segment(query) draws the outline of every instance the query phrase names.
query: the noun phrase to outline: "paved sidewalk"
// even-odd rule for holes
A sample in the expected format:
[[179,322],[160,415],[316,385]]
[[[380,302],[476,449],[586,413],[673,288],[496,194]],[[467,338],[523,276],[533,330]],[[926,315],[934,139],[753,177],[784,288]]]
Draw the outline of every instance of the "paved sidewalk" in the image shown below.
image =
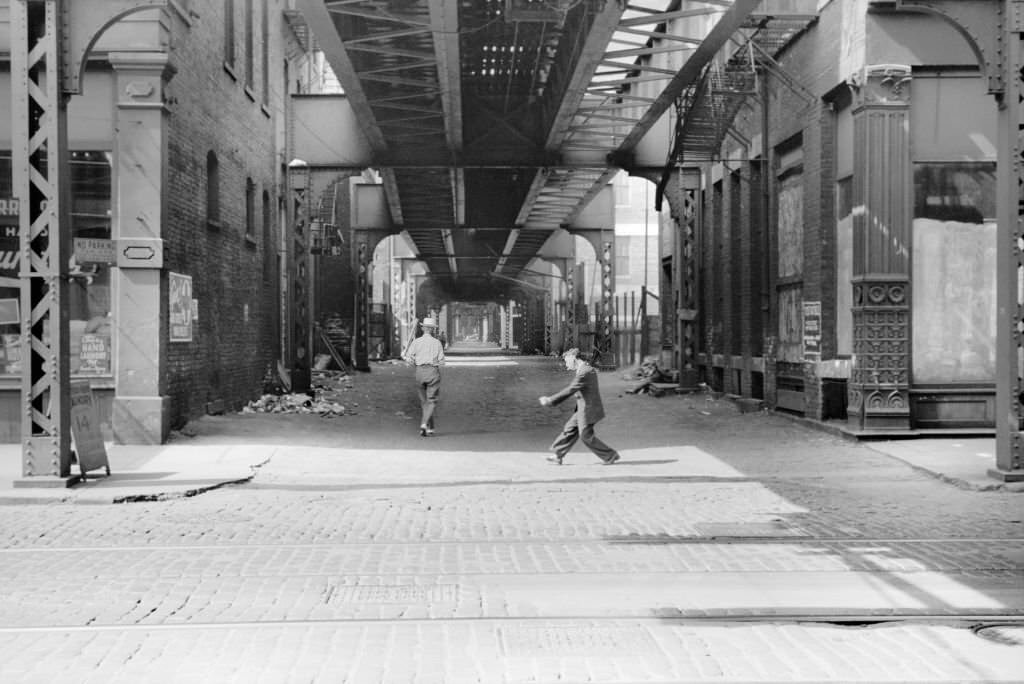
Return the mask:
[[[20,445],[0,444],[0,503],[35,503],[58,502],[81,503],[115,503],[187,497],[234,483],[250,481],[257,469],[271,458],[274,447],[253,444],[213,445],[180,443],[155,446],[106,444],[111,474],[107,477],[102,469],[89,472],[87,480],[79,482],[70,487],[42,485],[22,476]],[[72,463],[72,475],[80,474],[77,465]]]
[[[170,444],[155,446],[106,444],[112,474],[107,478],[100,470],[89,473],[89,478],[70,487],[48,487],[33,485],[32,480],[21,476],[20,445],[0,444],[0,503],[116,503],[189,497],[230,484],[246,483],[282,449],[278,446],[261,443],[234,443],[177,436]],[[902,461],[916,469],[951,485],[967,490],[1024,492],[1024,483],[1004,483],[989,476],[987,470],[995,465],[995,438],[938,437],[884,441],[872,440],[861,442],[864,446]],[[326,457],[305,465],[319,479],[359,482],[367,463],[362,458],[349,461]],[[387,451],[374,456],[371,471],[378,480],[382,472],[380,459],[388,460]],[[447,468],[455,454],[450,453],[439,463],[435,461],[429,465]],[[472,471],[478,476],[486,477],[476,463]],[[391,475],[401,477],[404,472],[399,468]],[[72,475],[78,475],[77,465],[72,464]],[[566,474],[579,475],[570,469]]]
[[935,437],[885,441],[864,441],[865,446],[902,460],[915,468],[961,488],[983,491],[999,490],[1024,492],[1024,482],[1003,482],[988,475],[988,469],[995,468],[995,438]]

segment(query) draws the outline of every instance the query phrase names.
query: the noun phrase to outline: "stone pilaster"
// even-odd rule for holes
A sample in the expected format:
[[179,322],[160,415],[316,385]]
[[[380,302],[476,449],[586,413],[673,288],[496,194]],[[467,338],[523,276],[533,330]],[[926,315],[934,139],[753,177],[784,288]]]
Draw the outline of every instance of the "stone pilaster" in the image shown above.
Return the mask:
[[113,336],[115,387],[112,416],[113,435],[116,442],[127,444],[160,444],[169,434],[170,398],[164,394],[167,341],[167,330],[161,319],[166,288],[163,265],[163,213],[166,207],[167,111],[163,100],[164,88],[174,73],[166,53],[133,52],[108,55],[116,76],[116,131],[114,150],[117,188],[112,230],[117,258],[112,291],[114,314]]
[[913,188],[910,152],[910,123],[909,100],[911,77],[910,67],[900,65],[867,66],[850,81],[854,92],[854,188],[853,340],[854,361],[849,388],[848,414],[851,427],[860,430],[909,429],[910,309],[909,253],[912,227]]

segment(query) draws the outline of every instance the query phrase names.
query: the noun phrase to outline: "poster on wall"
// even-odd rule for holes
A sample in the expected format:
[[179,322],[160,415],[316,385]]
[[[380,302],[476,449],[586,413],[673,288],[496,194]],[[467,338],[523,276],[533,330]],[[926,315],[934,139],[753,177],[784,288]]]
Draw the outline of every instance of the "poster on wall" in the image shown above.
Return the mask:
[[806,360],[816,360],[820,357],[821,349],[821,301],[803,301],[803,336],[804,356]]
[[193,338],[192,327],[192,277],[185,275],[169,272],[169,342],[191,342]]

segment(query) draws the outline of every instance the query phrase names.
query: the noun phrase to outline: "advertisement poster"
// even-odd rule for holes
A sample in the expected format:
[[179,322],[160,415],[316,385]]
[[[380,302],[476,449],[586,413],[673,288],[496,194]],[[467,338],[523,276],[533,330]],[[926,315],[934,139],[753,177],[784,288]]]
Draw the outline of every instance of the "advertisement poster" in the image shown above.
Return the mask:
[[109,337],[92,334],[82,334],[80,348],[80,364],[76,372],[85,373],[103,374],[110,372],[110,360]]
[[811,360],[816,359],[820,356],[821,350],[821,301],[803,301],[803,332],[804,354],[806,359]]
[[185,275],[169,272],[169,342],[191,342],[193,338],[192,327],[192,277]]

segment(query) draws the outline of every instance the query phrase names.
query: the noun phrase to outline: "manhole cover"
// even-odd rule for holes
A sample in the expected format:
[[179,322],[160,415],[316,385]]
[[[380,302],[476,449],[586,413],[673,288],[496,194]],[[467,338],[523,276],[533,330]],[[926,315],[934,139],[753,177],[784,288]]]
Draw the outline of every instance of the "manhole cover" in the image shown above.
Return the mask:
[[499,628],[501,643],[506,655],[512,657],[579,656],[619,656],[656,652],[660,650],[647,631],[639,627],[542,626],[509,626]]
[[783,521],[773,521],[769,522],[741,522],[737,523],[723,522],[695,523],[695,528],[701,536],[714,537],[766,537],[789,536],[807,536],[804,531]]
[[411,604],[454,602],[457,595],[457,584],[427,586],[419,585],[366,585],[331,587],[328,592],[327,603]]

